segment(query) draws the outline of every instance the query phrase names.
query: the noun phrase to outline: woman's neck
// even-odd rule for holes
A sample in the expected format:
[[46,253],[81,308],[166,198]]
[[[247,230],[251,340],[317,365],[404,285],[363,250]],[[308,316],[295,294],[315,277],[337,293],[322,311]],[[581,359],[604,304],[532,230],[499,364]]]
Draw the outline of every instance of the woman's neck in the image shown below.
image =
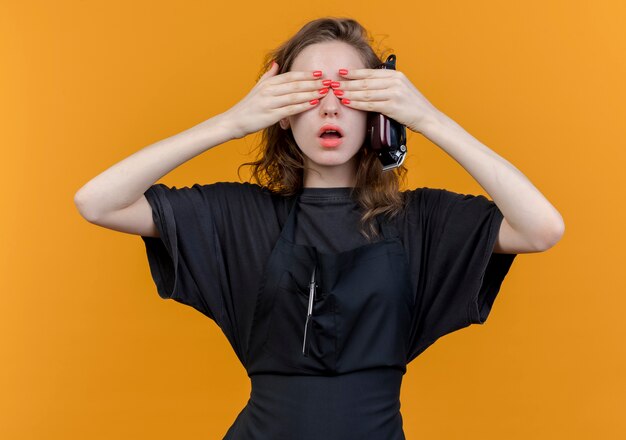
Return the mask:
[[305,168],[303,178],[303,187],[333,188],[340,187],[356,187],[356,171],[354,168],[353,161],[337,166],[323,166],[316,164]]

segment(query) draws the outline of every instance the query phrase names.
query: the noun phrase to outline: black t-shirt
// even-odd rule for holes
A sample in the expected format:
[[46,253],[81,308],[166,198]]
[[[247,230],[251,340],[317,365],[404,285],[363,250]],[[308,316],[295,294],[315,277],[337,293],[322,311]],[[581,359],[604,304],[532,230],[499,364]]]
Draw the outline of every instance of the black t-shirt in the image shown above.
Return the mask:
[[[152,186],[144,193],[153,210],[153,218],[161,237],[141,237],[145,243],[150,270],[160,296],[191,306],[216,322],[227,338],[242,363],[247,349],[256,299],[265,267],[288,213],[288,199],[253,183],[219,182],[176,189],[159,183]],[[502,283],[517,254],[492,254],[503,216],[495,203],[483,196],[459,194],[447,190],[424,187],[405,191],[407,203],[402,213],[392,219],[399,232],[408,260],[411,277],[411,290],[415,295],[415,328],[411,330],[411,341],[407,364],[443,335],[468,326],[485,322]],[[330,253],[346,251],[368,243],[359,230],[360,207],[350,195],[350,188],[304,188],[300,197],[295,243],[318,247],[321,252]]]

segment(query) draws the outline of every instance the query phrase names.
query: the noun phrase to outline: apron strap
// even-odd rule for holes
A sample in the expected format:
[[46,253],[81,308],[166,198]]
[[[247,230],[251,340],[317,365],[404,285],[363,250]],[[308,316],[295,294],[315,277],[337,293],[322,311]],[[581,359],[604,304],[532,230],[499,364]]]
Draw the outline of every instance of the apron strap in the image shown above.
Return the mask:
[[292,210],[295,203],[297,199],[298,195],[296,194],[297,195],[290,196],[288,197],[287,204],[287,215]]
[[384,238],[388,240],[399,238],[399,234],[397,229],[390,221],[386,220],[383,214],[378,214],[377,219],[379,225],[382,230]]

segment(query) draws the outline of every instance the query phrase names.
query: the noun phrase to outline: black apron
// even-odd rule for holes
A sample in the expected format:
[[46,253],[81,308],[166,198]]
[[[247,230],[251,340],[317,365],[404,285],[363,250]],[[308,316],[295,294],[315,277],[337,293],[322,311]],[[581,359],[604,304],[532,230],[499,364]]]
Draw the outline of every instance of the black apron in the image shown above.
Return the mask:
[[376,219],[385,239],[343,252],[331,254],[318,251],[316,247],[294,244],[296,216],[299,196],[295,196],[284,226],[269,259],[257,298],[246,357],[247,370],[252,386],[250,399],[224,438],[232,440],[272,439],[301,440],[315,439],[336,440],[364,439],[373,440],[404,440],[399,398],[402,377],[405,372],[414,295],[411,291],[407,257],[395,227],[380,216]]

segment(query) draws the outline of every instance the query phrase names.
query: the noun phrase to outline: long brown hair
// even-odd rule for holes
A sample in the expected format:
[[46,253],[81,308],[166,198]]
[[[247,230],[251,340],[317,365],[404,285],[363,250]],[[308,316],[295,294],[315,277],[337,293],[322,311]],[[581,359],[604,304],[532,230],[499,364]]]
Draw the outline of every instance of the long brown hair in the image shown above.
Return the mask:
[[[363,213],[360,222],[360,231],[368,240],[379,235],[374,220],[379,213],[391,218],[396,215],[403,209],[404,203],[403,194],[400,190],[400,181],[404,182],[405,176],[408,170],[403,165],[383,173],[381,164],[376,155],[369,149],[362,147],[355,155],[357,165],[356,184],[351,193],[360,206]],[[290,39],[275,49],[266,54],[257,82],[262,74],[270,68],[273,59],[279,64],[279,74],[288,72],[297,55],[307,46],[318,43],[336,40],[347,43],[358,51],[366,68],[374,68],[380,65],[387,51],[378,56],[372,47],[374,40],[366,29],[354,19],[327,17],[314,20],[306,24]],[[289,196],[299,193],[303,186],[304,156],[293,137],[291,130],[283,130],[277,123],[262,130],[262,136],[257,161],[242,163],[237,170],[246,165],[252,166],[252,176],[258,184],[277,194]]]

